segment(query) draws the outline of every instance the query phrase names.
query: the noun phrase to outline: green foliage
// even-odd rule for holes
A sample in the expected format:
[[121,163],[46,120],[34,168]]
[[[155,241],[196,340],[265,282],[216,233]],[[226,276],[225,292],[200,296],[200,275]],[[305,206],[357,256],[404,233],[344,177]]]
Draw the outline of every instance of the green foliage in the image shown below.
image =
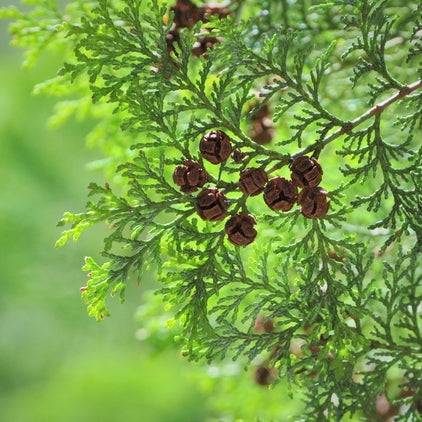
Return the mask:
[[[421,6],[414,2],[364,0],[336,1],[312,6],[311,2],[231,1],[229,17],[212,17],[180,31],[180,42],[170,47],[167,40],[176,14],[158,0],[102,0],[92,3],[73,1],[61,15],[52,2],[39,2],[35,11],[26,14],[10,9],[2,15],[16,19],[11,31],[19,36],[18,42],[33,52],[50,42],[62,43],[72,53],[47,91],[72,82],[76,94],[90,86],[95,110],[102,110],[101,119],[110,134],[123,130],[120,148],[106,150],[118,168],[117,188],[90,185],[91,200],[82,214],[66,213],[59,225],[70,225],[58,242],[59,247],[92,225],[105,221],[112,229],[104,244],[103,265],[87,257],[84,268],[91,277],[81,293],[90,314],[99,320],[108,315],[106,298],[118,294],[123,301],[127,281],[142,281],[145,272],[155,268],[162,286],[157,292],[180,325],[180,337],[186,355],[195,360],[216,361],[228,357],[247,363],[261,359],[278,371],[279,378],[301,386],[308,396],[304,420],[340,420],[354,415],[372,420],[383,417],[375,403],[387,395],[397,420],[419,420],[422,397],[421,279],[420,259],[422,236],[422,152],[420,141],[422,123]],[[305,155],[317,157],[324,170],[323,186],[329,190],[330,212],[322,218],[309,220],[296,207],[286,213],[271,211],[260,197],[244,196],[238,189],[239,172],[250,166],[263,168],[270,177],[288,175],[288,166],[294,158]],[[256,216],[258,235],[254,244],[243,248],[230,244],[225,235],[223,222],[203,222],[195,212],[195,195],[182,193],[172,181],[172,171],[188,157],[206,167],[209,183],[224,191],[229,201],[229,215],[249,211]],[[233,147],[247,153],[241,162],[230,159],[216,167],[204,162],[199,151],[199,139],[210,130],[222,130],[231,136]],[[265,104],[274,112],[275,136],[270,144],[255,143],[249,129],[252,117]],[[205,29],[220,41],[198,58],[192,48]],[[256,321],[263,316],[272,322],[275,329],[263,333],[256,330]],[[45,14],[34,32],[34,17]]]
[[[177,357],[176,344],[168,351],[173,339],[162,340],[162,347],[167,346],[167,352],[150,356],[134,335],[136,327],[132,313],[139,303],[139,294],[152,285],[147,281],[140,287],[128,285],[126,305],[123,309],[117,301],[109,303],[113,318],[109,318],[106,324],[97,324],[94,318],[87,319],[83,303],[78,300],[78,288],[81,281],[81,250],[96,252],[105,230],[98,227],[91,230],[89,236],[82,236],[77,245],[56,250],[52,247],[62,228],[51,229],[64,209],[76,209],[84,206],[86,190],[81,188],[92,178],[103,180],[101,172],[86,171],[85,162],[99,155],[85,150],[83,139],[91,123],[76,124],[72,121],[54,131],[46,128],[45,123],[56,99],[30,95],[35,83],[50,76],[61,60],[52,52],[44,52],[39,63],[29,70],[20,68],[21,54],[7,46],[8,38],[6,22],[0,24],[0,54],[1,58],[0,75],[0,123],[1,176],[4,181],[0,209],[1,288],[0,303],[0,416],[1,422],[74,421],[88,422],[93,420],[134,422],[139,420],[162,421],[207,420],[206,398],[187,376],[179,378],[193,367]],[[166,397],[169,406],[163,407],[162,396]],[[116,308],[127,312],[115,312]]]

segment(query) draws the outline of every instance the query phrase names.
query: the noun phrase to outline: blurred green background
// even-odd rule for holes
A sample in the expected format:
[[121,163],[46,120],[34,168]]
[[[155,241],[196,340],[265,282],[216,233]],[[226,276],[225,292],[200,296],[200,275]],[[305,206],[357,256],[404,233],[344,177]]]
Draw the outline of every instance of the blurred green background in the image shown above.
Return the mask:
[[[95,122],[70,121],[59,128],[49,128],[47,122],[53,111],[55,99],[31,94],[35,85],[54,76],[62,62],[52,53],[45,52],[35,67],[28,69],[22,67],[22,51],[11,47],[6,21],[0,21],[0,170],[2,185],[0,215],[0,422],[93,422],[135,421],[144,422],[261,421],[288,420],[285,416],[297,412],[298,402],[288,397],[287,386],[279,385],[272,391],[253,383],[253,367],[245,373],[240,363],[227,362],[216,366],[198,366],[184,361],[176,344],[164,329],[167,316],[153,320],[138,307],[147,300],[159,300],[147,292],[153,285],[153,279],[140,286],[128,285],[124,306],[116,299],[109,301],[112,316],[100,323],[88,317],[79,289],[86,281],[82,268],[84,255],[98,256],[106,228],[93,227],[75,244],[70,243],[58,250],[53,247],[62,230],[55,225],[65,211],[79,212],[84,210],[88,192],[87,186],[92,180],[102,185],[106,181],[102,172],[93,171],[89,163],[102,158],[99,152],[86,148],[85,138]],[[150,327],[159,335],[145,341],[140,341]]]
[[[7,31],[8,22],[0,21],[0,171],[3,188],[0,208],[0,422],[99,421],[181,422],[286,421],[289,415],[301,413],[297,390],[294,398],[290,398],[287,385],[281,383],[269,389],[257,385],[253,379],[254,367],[244,372],[241,363],[227,362],[209,366],[199,366],[184,361],[171,333],[164,329],[167,316],[153,317],[138,307],[144,303],[160,300],[147,293],[155,281],[147,278],[142,286],[128,285],[125,304],[121,306],[117,299],[108,301],[111,317],[100,323],[88,317],[79,289],[86,281],[82,268],[84,254],[99,258],[106,227],[91,228],[76,244],[68,244],[59,250],[53,247],[62,230],[55,225],[65,211],[79,212],[84,210],[88,192],[87,186],[92,181],[102,185],[106,182],[105,176],[88,163],[104,159],[99,151],[87,149],[85,139],[95,122],[70,120],[60,127],[49,128],[47,122],[54,109],[55,99],[31,94],[35,85],[55,76],[61,62],[57,52],[44,52],[34,68],[22,69],[23,52],[9,45],[11,38]],[[151,328],[155,335],[143,341]],[[8,5],[20,2],[7,0]]]
[[88,170],[87,163],[99,157],[99,153],[87,150],[84,139],[91,123],[70,122],[57,129],[49,129],[46,123],[54,105],[54,98],[34,97],[31,93],[34,85],[54,76],[59,64],[46,52],[34,69],[24,70],[22,66],[22,52],[9,46],[10,38],[7,32],[7,22],[0,21],[0,171],[2,188],[0,209],[0,422],[38,421],[205,421],[209,413],[198,383],[186,376],[189,364],[183,361],[175,347],[171,347],[159,354],[149,352],[146,345],[135,338],[136,330],[140,327],[134,316],[144,287],[129,286],[126,304],[110,303],[112,316],[101,324],[88,317],[78,289],[87,281],[81,269],[84,253],[96,256],[102,247],[102,229],[97,227],[75,244],[56,250],[53,245],[61,233],[55,226],[64,211],[83,211],[87,198],[87,185],[91,180],[104,184],[104,175]]
[[[70,120],[58,128],[48,128],[47,122],[53,111],[56,99],[32,95],[34,85],[53,77],[62,63],[55,53],[44,52],[35,68],[22,69],[22,51],[10,46],[10,36],[7,32],[7,22],[0,21],[0,171],[2,187],[0,206],[0,422],[99,421],[181,422],[286,421],[289,415],[301,413],[297,389],[294,400],[290,398],[287,386],[281,383],[272,389],[261,388],[253,382],[253,367],[247,372],[242,370],[242,363],[224,362],[220,365],[198,366],[184,361],[170,334],[163,334],[167,316],[152,318],[139,309],[140,304],[158,299],[146,293],[155,283],[148,279],[140,286],[128,285],[125,305],[120,305],[117,299],[108,301],[112,317],[99,324],[88,316],[78,288],[87,282],[82,271],[83,255],[98,257],[106,227],[91,228],[75,245],[70,243],[60,250],[53,247],[62,230],[55,225],[65,211],[77,212],[84,210],[88,192],[87,187],[91,180],[103,186],[106,181],[104,174],[88,164],[104,158],[99,151],[87,149],[85,139],[95,122]],[[350,231],[365,234],[359,227],[371,222],[371,216],[356,209],[348,226]],[[329,146],[323,171],[335,175],[339,168],[334,146]],[[324,186],[330,191],[337,188],[338,179],[331,177]],[[151,326],[157,335],[142,342]],[[376,189],[376,181],[373,186],[365,186],[369,193]],[[18,0],[6,0],[6,4],[19,4]],[[379,238],[370,240],[382,244],[382,232]]]

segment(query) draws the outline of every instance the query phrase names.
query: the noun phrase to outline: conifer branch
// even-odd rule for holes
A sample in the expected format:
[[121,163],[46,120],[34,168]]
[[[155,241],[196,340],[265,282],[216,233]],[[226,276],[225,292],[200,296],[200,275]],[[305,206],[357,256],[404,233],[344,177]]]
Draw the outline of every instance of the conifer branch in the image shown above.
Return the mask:
[[[108,315],[107,301],[110,295],[124,300],[127,283],[143,281],[146,271],[155,271],[161,286],[156,292],[164,302],[174,333],[188,358],[213,362],[230,357],[246,367],[258,360],[262,363],[254,376],[257,383],[268,386],[275,379],[301,385],[308,399],[302,418],[334,421],[353,414],[372,421],[380,417],[376,404],[380,395],[392,396],[398,422],[418,419],[422,401],[422,327],[421,323],[422,181],[421,169],[422,83],[420,67],[422,6],[413,0],[401,8],[392,0],[340,0],[309,7],[309,1],[232,0],[225,8],[176,0],[169,8],[160,0],[100,0],[91,10],[75,0],[63,16],[46,1],[27,13],[9,9],[2,15],[16,19],[12,29],[19,43],[34,52],[48,43],[67,46],[67,61],[56,79],[43,85],[44,92],[92,96],[91,115],[98,116],[105,130],[100,142],[110,160],[109,174],[119,174],[112,186],[90,185],[89,201],[83,213],[65,213],[58,225],[67,227],[56,246],[78,238],[85,229],[104,222],[111,230],[104,240],[103,264],[87,256],[84,267],[90,278],[80,292],[90,315],[100,320]],[[155,301],[147,304],[152,315],[162,314]],[[400,387],[390,389],[391,374],[398,374]],[[390,119],[389,110],[397,110],[395,119]],[[399,80],[418,80],[406,86]],[[61,105],[70,115],[69,102]]]
[[301,156],[311,153],[319,155],[320,151],[327,145],[343,135],[346,134],[369,119],[380,114],[388,107],[403,98],[411,94],[422,87],[422,79],[405,86],[397,92],[385,100],[375,105],[358,117],[348,122],[344,122],[341,127],[323,139],[303,148],[290,156],[291,157],[282,157],[278,163],[268,170],[269,175],[276,170],[286,165],[295,158]]

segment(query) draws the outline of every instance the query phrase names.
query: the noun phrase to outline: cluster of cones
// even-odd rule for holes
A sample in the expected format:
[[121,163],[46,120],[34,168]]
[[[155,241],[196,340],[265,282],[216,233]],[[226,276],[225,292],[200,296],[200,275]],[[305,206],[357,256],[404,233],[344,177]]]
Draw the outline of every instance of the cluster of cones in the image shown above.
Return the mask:
[[[288,211],[297,203],[302,207],[301,212],[306,218],[322,218],[328,211],[330,202],[327,198],[328,192],[318,186],[322,178],[322,169],[315,157],[299,156],[290,164],[291,180],[276,176],[269,180],[266,172],[261,168],[247,168],[241,171],[238,186],[244,195],[255,196],[263,193],[264,202],[273,210],[278,211]],[[203,220],[216,221],[225,218],[229,204],[225,194],[216,187],[209,187],[202,190],[196,198],[196,211]],[[204,159],[214,164],[219,164],[226,161],[233,152],[230,137],[220,130],[207,133],[200,141],[199,149]],[[191,193],[204,186],[207,180],[206,170],[197,162],[187,158],[181,166],[176,167],[173,173],[173,179],[183,192]],[[238,246],[247,245],[254,241],[257,233],[254,227],[256,220],[251,214],[243,212],[231,216],[224,227],[230,241]],[[299,188],[303,190],[298,193]]]
[[[171,9],[174,13],[174,22],[167,36],[167,48],[169,52],[176,52],[174,43],[180,43],[180,36],[179,32],[181,28],[185,28],[192,29],[197,22],[201,21],[205,23],[208,22],[207,15],[216,15],[221,18],[225,18],[230,14],[229,10],[225,8],[212,3],[207,4],[205,7],[198,7],[189,0],[177,0],[176,4]],[[192,48],[192,54],[198,57],[206,53],[207,50],[213,47],[216,43],[221,42],[219,38],[211,36],[207,30],[203,29],[201,34],[197,39]]]

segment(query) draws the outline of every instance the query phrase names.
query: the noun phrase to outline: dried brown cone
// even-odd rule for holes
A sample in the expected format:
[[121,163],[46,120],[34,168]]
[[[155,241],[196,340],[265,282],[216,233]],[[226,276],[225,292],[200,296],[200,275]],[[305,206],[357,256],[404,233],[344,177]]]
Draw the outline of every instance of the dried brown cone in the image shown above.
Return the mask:
[[263,316],[264,315],[260,315],[256,318],[253,329],[255,333],[272,333],[274,330],[274,323],[272,319],[268,319]]
[[261,366],[256,369],[254,376],[255,382],[260,385],[264,386],[268,386],[269,385],[274,381],[276,377],[275,370],[262,366]]
[[263,191],[265,186],[268,181],[268,177],[266,173],[263,169],[259,168],[245,168],[240,174],[239,187],[242,192],[251,196],[254,196],[259,194]]
[[174,44],[176,43],[180,45],[180,35],[176,25],[173,25],[166,37],[167,50],[169,54],[176,51]]
[[198,194],[195,205],[197,212],[202,219],[207,220],[214,221],[223,219],[225,217],[228,206],[228,202],[224,193],[219,191],[216,187],[211,187],[205,189]]
[[231,141],[229,137],[221,130],[216,130],[218,131],[213,131],[207,134],[201,139],[199,148],[201,153],[204,158],[214,164],[218,164],[227,160],[230,155],[232,151]]
[[217,3],[208,3],[205,7],[205,14],[216,15],[220,18],[220,19],[225,18],[230,15],[230,11],[227,8],[223,7]]
[[306,156],[298,156],[290,165],[290,169],[292,173],[291,178],[293,182],[297,186],[302,188],[318,186],[322,179],[323,170],[315,157],[310,158]]
[[270,115],[268,104],[265,104],[260,108],[251,116],[252,122],[249,127],[249,135],[251,139],[259,144],[266,144],[271,142],[274,137],[274,130]]
[[[251,117],[252,120],[262,120],[266,118],[270,118],[270,112],[269,107],[267,103],[266,103],[256,111]],[[254,106],[251,106],[250,111],[255,107],[257,106],[257,102]]]
[[239,149],[236,149],[232,152],[231,156],[235,163],[241,163],[246,156],[250,154],[247,152],[243,152]]
[[241,213],[232,216],[226,223],[225,227],[225,231],[228,236],[229,241],[236,245],[240,246],[244,246],[249,244],[253,242],[258,232],[253,227],[256,223],[255,218],[251,214]]
[[192,193],[205,184],[207,178],[206,171],[202,168],[200,164],[190,159],[185,159],[182,166],[176,167],[173,173],[173,179],[174,183],[181,187],[181,191],[187,193]]
[[297,198],[298,191],[296,186],[290,181],[282,177],[276,177],[269,180],[265,188],[263,197],[265,202],[271,209],[276,210],[287,211],[291,209],[295,203]]
[[415,403],[416,411],[417,409],[418,413],[422,414],[422,398],[419,398]]
[[206,52],[214,46],[214,44],[219,43],[220,39],[216,37],[210,36],[205,35],[198,38],[197,39],[192,48],[192,54],[197,57],[200,57],[201,55],[205,55]]
[[174,13],[174,22],[178,28],[184,27],[191,28],[199,21],[203,20],[205,11],[205,9],[197,7],[196,5],[189,0],[177,0],[176,5],[170,8]]
[[386,421],[390,421],[391,419],[392,418],[398,414],[398,409],[389,402],[387,398],[384,394],[377,396],[376,401],[375,409],[377,414],[382,420]]
[[249,129],[249,135],[252,140],[257,143],[261,145],[267,144],[271,142],[274,137],[275,132],[272,126],[268,127],[264,125],[261,121],[256,121],[252,123]]
[[324,217],[327,213],[329,208],[330,202],[327,198],[328,193],[325,189],[318,187],[313,187],[309,188],[306,188],[302,190],[298,197],[297,202],[302,208],[301,212],[305,217],[310,218],[319,218]]

